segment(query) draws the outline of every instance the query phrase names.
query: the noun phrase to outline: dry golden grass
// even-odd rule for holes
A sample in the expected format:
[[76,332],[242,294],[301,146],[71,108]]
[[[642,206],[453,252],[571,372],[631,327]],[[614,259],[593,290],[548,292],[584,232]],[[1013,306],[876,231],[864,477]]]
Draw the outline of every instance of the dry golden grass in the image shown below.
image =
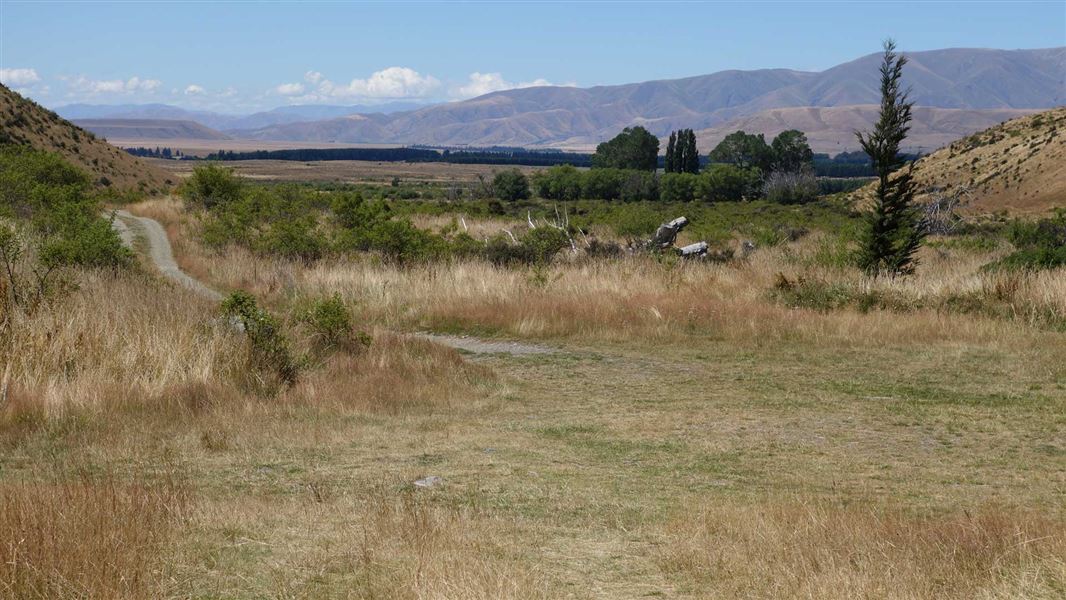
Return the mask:
[[[245,289],[280,302],[294,296],[339,293],[367,320],[392,328],[459,329],[526,337],[576,337],[606,340],[654,338],[666,339],[693,334],[708,334],[733,340],[770,339],[802,335],[817,339],[867,339],[873,335],[901,340],[964,339],[995,340],[1019,322],[1041,326],[1040,319],[1066,319],[1066,274],[1062,269],[1024,274],[988,271],[981,268],[1006,252],[927,248],[921,253],[921,266],[914,277],[868,279],[856,270],[819,266],[818,257],[832,241],[817,233],[796,243],[760,250],[748,259],[726,264],[680,264],[637,257],[611,261],[574,260],[548,270],[546,282],[530,276],[529,272],[469,261],[400,268],[372,260],[346,258],[320,261],[313,265],[261,257],[238,247],[216,254],[195,242],[196,220],[174,200],[138,204],[132,210],[166,224],[182,268],[222,289]],[[850,309],[828,314],[788,308],[767,298],[779,275],[808,277],[857,292],[877,292],[891,297],[899,307],[915,306],[905,320],[896,312],[875,310],[864,314]],[[1010,320],[960,318],[944,307],[962,299],[979,308],[988,301],[1009,307]],[[503,228],[504,222],[468,220],[469,228],[488,235]],[[422,218],[423,225],[440,227],[448,224],[439,218]]]
[[916,517],[898,511],[810,502],[748,506],[704,506],[673,521],[668,527],[669,535],[657,554],[660,566],[702,597],[789,598],[1055,598],[1066,588],[1066,531],[1061,520],[1041,515],[994,508],[947,516]]
[[57,482],[5,481],[0,486],[0,597],[25,599],[76,598],[157,598],[164,595],[164,554],[187,515],[189,490],[184,482],[172,478],[152,485],[123,483],[110,478],[99,480],[83,475],[73,481],[63,480]]
[[[300,265],[235,251],[212,255],[187,235],[193,223],[173,202],[157,201],[136,208],[166,223],[184,267],[223,289],[240,286],[261,295],[308,363],[296,385],[264,398],[242,384],[249,364],[245,338],[214,322],[217,306],[141,273],[72,272],[78,291],[14,321],[3,339],[0,368],[10,368],[7,399],[0,411],[0,559],[0,597],[450,598],[822,597],[957,598],[1053,597],[1066,586],[1066,532],[1061,494],[1066,458],[1066,346],[1062,335],[1009,316],[992,318],[932,309],[822,312],[788,308],[768,296],[780,271],[927,303],[965,293],[1061,312],[1066,296],[1061,272],[1019,276],[985,274],[979,266],[1001,253],[930,249],[916,278],[870,282],[850,270],[818,266],[819,238],[758,252],[742,263],[672,265],[651,260],[575,261],[552,268],[546,280],[477,261],[399,268],[368,259]],[[340,293],[373,343],[324,353],[290,316],[302,300]],[[421,327],[547,339],[560,350],[549,355],[472,357],[399,332]],[[106,564],[89,561],[109,544],[126,548]],[[440,475],[444,484],[425,490],[411,485],[425,475]],[[169,464],[189,480],[166,492]],[[60,464],[110,475],[87,480]],[[14,555],[18,539],[32,540],[33,553]]]

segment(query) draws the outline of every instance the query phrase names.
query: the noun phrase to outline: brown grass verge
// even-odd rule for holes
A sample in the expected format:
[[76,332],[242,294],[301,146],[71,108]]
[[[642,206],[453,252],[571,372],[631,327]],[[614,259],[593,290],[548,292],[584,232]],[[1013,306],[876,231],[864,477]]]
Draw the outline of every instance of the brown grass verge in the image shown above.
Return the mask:
[[706,597],[786,598],[1054,598],[1066,590],[1066,523],[1040,515],[990,507],[974,513],[918,517],[899,512],[808,503],[747,506],[704,506],[693,514],[676,519],[669,527],[668,541],[659,549],[657,561],[662,569],[684,582],[685,587]]

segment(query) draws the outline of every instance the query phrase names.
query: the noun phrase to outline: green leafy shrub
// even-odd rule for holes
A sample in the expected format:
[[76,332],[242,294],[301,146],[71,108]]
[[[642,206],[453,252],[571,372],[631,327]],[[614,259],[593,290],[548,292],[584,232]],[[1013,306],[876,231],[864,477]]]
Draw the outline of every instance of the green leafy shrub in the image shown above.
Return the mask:
[[620,199],[622,187],[624,171],[617,169],[603,168],[601,169],[593,169],[582,174],[582,185],[581,194],[583,198],[611,201]]
[[540,227],[530,230],[517,239],[517,243],[512,242],[509,237],[501,234],[490,239],[486,245],[484,252],[485,258],[495,264],[503,266],[532,265],[543,265],[549,263],[558,252],[570,245],[569,237],[564,231],[550,227]]
[[308,326],[321,346],[328,348],[341,347],[348,349],[369,345],[371,341],[369,335],[355,331],[351,313],[338,294],[335,293],[331,296],[313,301],[300,315],[299,320]]
[[660,199],[664,202],[689,202],[695,199],[699,177],[691,173],[668,173],[663,175],[660,181]]
[[1030,221],[1014,220],[1007,229],[1007,237],[1017,250],[994,264],[992,268],[1013,269],[1049,269],[1066,266],[1066,210],[1060,210],[1053,218]]
[[557,165],[537,173],[534,177],[533,184],[538,196],[545,199],[558,200],[577,200],[582,194],[582,174],[575,167],[568,165]]
[[729,164],[712,164],[700,174],[697,187],[697,196],[707,202],[732,201],[738,201],[757,196],[761,182],[761,174],[758,168],[752,167],[746,169]]
[[502,200],[511,201],[523,200],[529,198],[530,194],[529,182],[526,176],[518,169],[509,169],[498,172],[494,177],[492,185],[496,197]]
[[285,258],[301,260],[307,262],[319,259],[323,253],[323,245],[315,231],[317,221],[313,215],[304,215],[298,218],[275,220],[260,237],[257,243],[257,247],[261,252]]
[[192,204],[211,209],[218,205],[223,205],[237,201],[240,197],[243,186],[242,180],[233,173],[232,169],[226,168],[216,164],[206,164],[195,167],[191,176],[187,178],[179,188],[179,192],[184,199]]
[[279,321],[258,305],[254,297],[244,291],[237,291],[230,294],[221,304],[221,313],[239,323],[247,337],[249,348],[249,370],[254,379],[252,383],[261,391],[272,393],[282,385],[291,386],[297,382],[301,366],[292,354],[288,340],[281,330]]

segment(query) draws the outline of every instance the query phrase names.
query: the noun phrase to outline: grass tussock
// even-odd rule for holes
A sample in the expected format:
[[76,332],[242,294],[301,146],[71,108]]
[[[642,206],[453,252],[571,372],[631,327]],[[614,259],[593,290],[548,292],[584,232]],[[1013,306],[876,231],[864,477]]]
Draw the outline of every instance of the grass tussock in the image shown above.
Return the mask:
[[45,482],[6,481],[0,484],[0,597],[25,599],[72,598],[157,598],[164,594],[162,573],[166,552],[189,508],[189,492],[182,480],[170,479],[155,484],[123,483],[111,478],[94,479],[84,476],[77,481]]
[[512,522],[482,514],[475,510],[440,507],[410,491],[398,495],[390,493],[379,494],[366,505],[360,541],[352,559],[359,574],[359,597],[431,600],[457,599],[472,600],[553,598],[549,580],[525,554],[533,549],[529,539],[521,534]]
[[1066,527],[1061,520],[992,507],[977,512],[921,518],[901,513],[836,507],[815,503],[794,505],[722,506],[709,507],[671,523],[667,543],[661,547],[657,561],[662,570],[679,580],[689,590],[713,597],[781,598],[786,597],[829,598],[1056,598],[1066,587]]
[[282,400],[321,407],[394,414],[452,409],[460,402],[470,403],[480,397],[496,380],[490,368],[465,361],[458,351],[421,339],[376,329],[372,335],[372,342],[365,348],[353,353],[339,353],[308,374],[307,378],[283,396]]

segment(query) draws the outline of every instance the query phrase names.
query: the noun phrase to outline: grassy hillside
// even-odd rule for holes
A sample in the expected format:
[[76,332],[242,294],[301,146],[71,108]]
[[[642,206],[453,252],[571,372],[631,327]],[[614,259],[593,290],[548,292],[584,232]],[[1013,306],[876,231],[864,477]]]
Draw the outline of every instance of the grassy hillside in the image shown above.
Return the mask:
[[1007,211],[1029,213],[1043,213],[1053,208],[1066,206],[1066,106],[1010,120],[957,141],[919,161],[916,166],[916,177],[920,188],[937,187],[951,191],[965,185],[972,193],[971,209],[980,212]]
[[12,143],[58,153],[73,164],[88,172],[96,186],[150,193],[162,192],[172,185],[173,179],[169,174],[136,158],[96,137],[92,134],[59,117],[54,113],[14,92],[5,86],[0,85],[0,143]]

